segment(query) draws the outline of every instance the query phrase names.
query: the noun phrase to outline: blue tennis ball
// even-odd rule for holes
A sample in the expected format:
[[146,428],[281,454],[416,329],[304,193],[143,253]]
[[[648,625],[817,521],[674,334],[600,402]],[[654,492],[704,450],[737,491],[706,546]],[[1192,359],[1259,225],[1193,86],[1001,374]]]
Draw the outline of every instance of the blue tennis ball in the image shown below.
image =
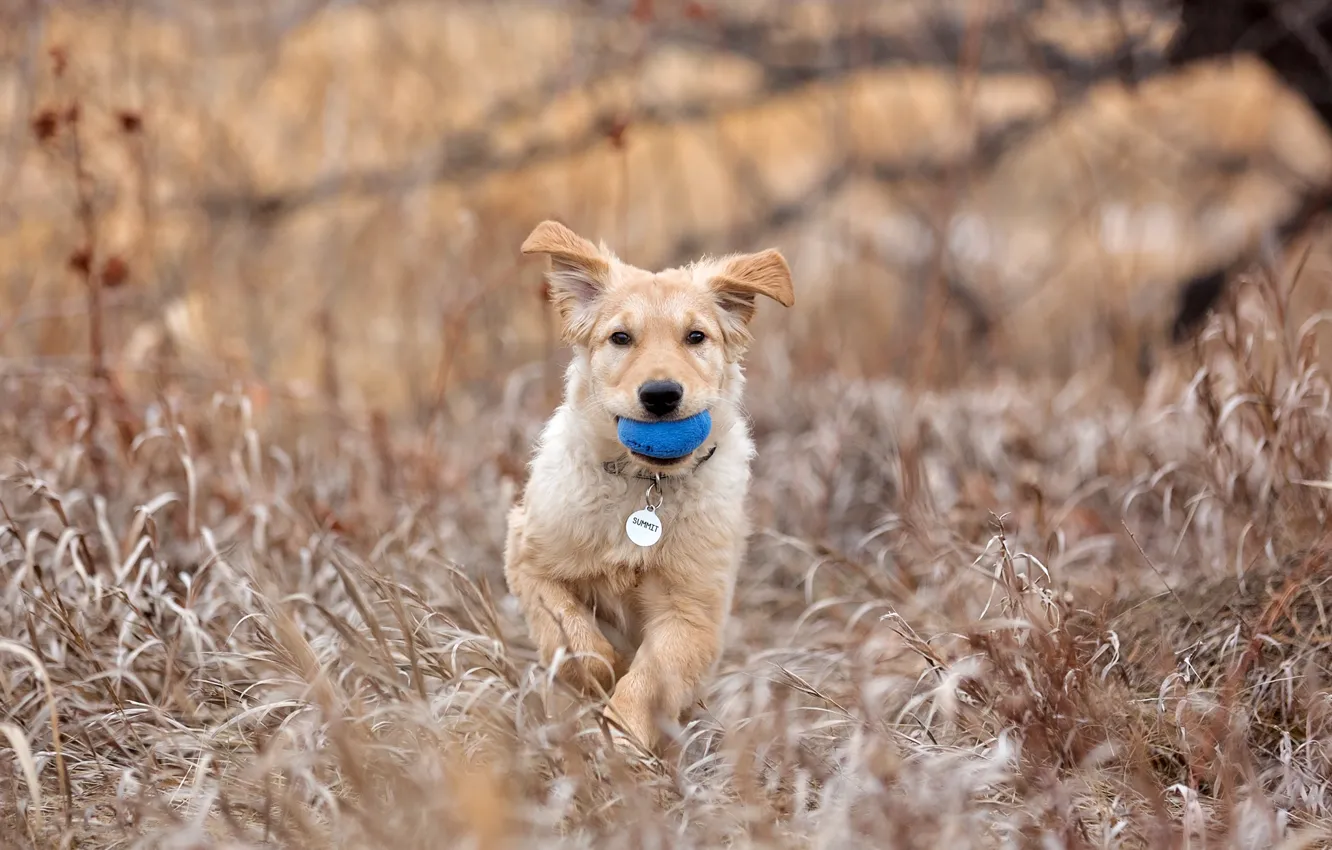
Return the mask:
[[619,441],[633,452],[657,459],[673,459],[683,457],[696,450],[707,438],[711,429],[711,417],[707,409],[682,420],[646,422],[620,417],[617,426]]

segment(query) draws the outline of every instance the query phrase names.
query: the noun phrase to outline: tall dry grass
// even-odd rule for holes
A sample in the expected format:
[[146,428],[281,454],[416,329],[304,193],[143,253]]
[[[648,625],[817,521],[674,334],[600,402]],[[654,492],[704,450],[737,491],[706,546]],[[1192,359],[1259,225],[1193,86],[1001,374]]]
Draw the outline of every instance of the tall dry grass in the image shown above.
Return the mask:
[[[894,383],[830,380],[814,385],[755,384],[749,405],[760,444],[754,507],[759,527],[739,588],[724,661],[675,749],[665,759],[634,764],[608,747],[593,704],[564,693],[538,663],[499,576],[502,517],[520,477],[523,446],[540,419],[517,407],[494,410],[488,426],[435,441],[414,428],[375,435],[337,426],[271,440],[257,429],[245,395],[175,396],[150,409],[128,445],[105,419],[92,435],[82,387],[8,380],[0,435],[11,464],[3,489],[3,800],[4,833],[15,846],[251,847],[882,846],[1317,846],[1330,813],[1327,582],[1328,379],[1313,363],[1309,330],[1282,314],[1287,287],[1256,279],[1204,335],[1195,380],[1172,408],[1149,416],[1095,386],[1008,384],[938,395]],[[102,448],[104,486],[89,455]]]

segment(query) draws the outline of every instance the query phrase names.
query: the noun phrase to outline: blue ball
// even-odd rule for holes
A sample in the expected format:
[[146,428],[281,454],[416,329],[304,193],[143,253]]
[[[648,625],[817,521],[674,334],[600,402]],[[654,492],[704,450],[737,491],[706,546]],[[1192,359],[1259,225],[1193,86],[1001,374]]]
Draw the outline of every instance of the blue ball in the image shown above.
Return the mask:
[[672,459],[684,457],[699,448],[707,438],[711,429],[711,416],[707,409],[682,420],[646,422],[620,417],[617,425],[619,441],[633,452],[649,457],[661,459]]

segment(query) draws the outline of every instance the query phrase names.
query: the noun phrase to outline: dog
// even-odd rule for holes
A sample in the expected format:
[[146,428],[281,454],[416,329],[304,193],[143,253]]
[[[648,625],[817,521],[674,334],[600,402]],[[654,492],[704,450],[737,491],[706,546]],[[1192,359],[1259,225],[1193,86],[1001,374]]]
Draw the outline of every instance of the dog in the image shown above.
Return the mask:
[[[573,355],[566,371],[564,397],[538,439],[522,494],[510,510],[504,553],[505,577],[543,662],[585,696],[610,696],[602,710],[616,747],[655,752],[665,731],[676,727],[717,663],[749,531],[746,504],[755,449],[741,405],[745,379],[741,362],[752,341],[750,326],[760,295],[794,306],[792,275],[783,254],[774,249],[702,260],[654,273],[631,265],[553,220],[538,224],[521,246],[523,255],[547,255],[545,282]],[[628,451],[617,439],[617,419],[675,421],[708,410],[713,425],[704,444],[682,458],[663,461]],[[630,518],[648,509],[660,539],[644,546],[630,538]]]

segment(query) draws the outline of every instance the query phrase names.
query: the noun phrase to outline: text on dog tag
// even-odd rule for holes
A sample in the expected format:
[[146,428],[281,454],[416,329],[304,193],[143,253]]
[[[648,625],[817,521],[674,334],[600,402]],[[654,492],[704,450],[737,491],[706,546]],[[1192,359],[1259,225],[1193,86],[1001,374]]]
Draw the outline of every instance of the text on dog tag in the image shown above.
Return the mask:
[[641,547],[650,547],[659,541],[663,530],[661,521],[653,509],[645,508],[637,511],[630,516],[626,524],[626,534],[632,542]]

